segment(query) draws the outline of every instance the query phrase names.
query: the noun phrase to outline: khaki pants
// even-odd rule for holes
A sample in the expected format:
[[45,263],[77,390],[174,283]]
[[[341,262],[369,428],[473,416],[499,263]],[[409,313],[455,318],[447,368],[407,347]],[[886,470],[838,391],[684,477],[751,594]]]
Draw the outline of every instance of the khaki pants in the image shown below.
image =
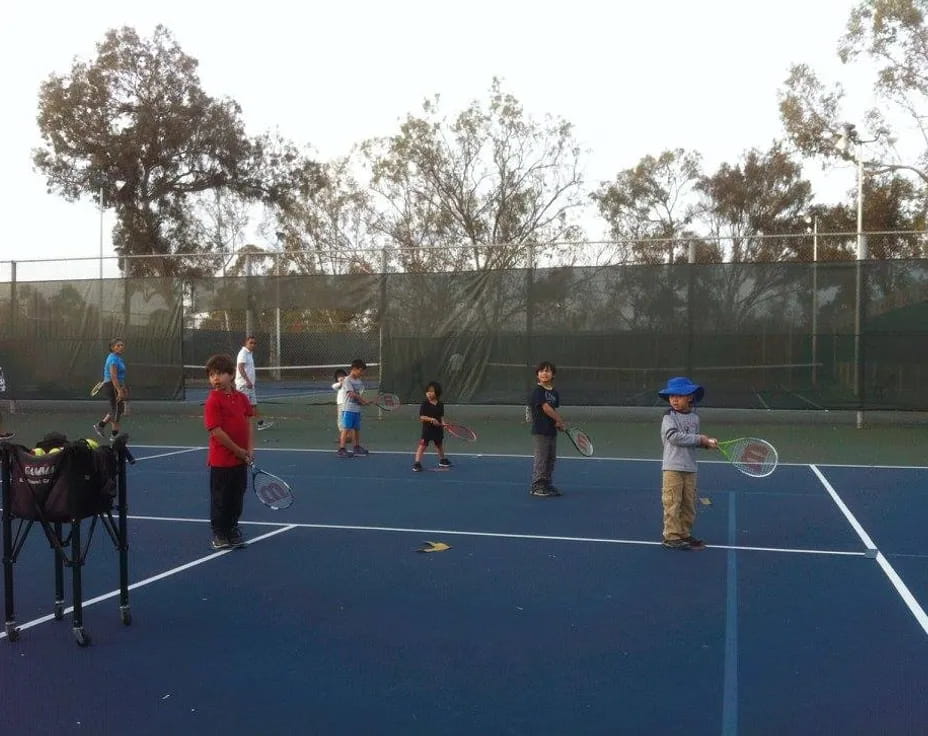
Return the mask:
[[696,472],[670,471],[662,471],[663,536],[664,541],[679,539],[685,539],[691,536],[696,514]]

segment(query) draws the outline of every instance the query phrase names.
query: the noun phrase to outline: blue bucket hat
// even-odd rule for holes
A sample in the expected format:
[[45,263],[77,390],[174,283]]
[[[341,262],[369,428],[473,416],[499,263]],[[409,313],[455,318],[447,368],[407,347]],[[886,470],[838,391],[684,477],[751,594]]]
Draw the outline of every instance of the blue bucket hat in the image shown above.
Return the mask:
[[665,387],[658,391],[658,395],[662,398],[666,400],[672,395],[688,396],[693,395],[695,402],[701,401],[704,395],[704,391],[703,387],[694,383],[688,377],[675,377],[669,379]]

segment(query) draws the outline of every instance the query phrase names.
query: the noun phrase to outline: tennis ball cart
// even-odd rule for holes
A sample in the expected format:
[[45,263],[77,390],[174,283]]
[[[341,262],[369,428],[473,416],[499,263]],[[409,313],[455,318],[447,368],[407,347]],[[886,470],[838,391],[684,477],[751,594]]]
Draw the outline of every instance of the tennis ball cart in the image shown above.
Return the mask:
[[[65,567],[70,568],[72,592],[72,632],[78,646],[87,646],[91,640],[83,625],[82,571],[98,523],[105,530],[118,553],[119,565],[119,610],[121,623],[131,625],[128,595],[128,554],[126,465],[135,462],[127,446],[128,435],[121,435],[107,445],[99,445],[93,440],[60,441],[52,448],[34,450],[8,442],[0,443],[2,494],[2,537],[5,620],[5,631],[8,642],[16,642],[21,635],[14,614],[14,566],[32,529],[38,524],[54,553],[54,589],[53,618],[63,620],[65,613]],[[83,522],[89,522],[85,540],[82,531]]]

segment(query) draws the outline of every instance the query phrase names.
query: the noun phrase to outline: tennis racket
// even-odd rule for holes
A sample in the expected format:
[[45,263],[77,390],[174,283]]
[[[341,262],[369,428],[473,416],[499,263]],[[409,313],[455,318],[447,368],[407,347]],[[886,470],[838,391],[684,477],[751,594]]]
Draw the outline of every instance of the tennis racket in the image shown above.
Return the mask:
[[723,455],[736,469],[745,474],[754,477],[766,477],[775,471],[778,461],[778,454],[775,448],[768,442],[762,439],[747,437],[717,443],[718,448]]
[[101,381],[94,385],[90,391],[90,396],[95,396],[99,393],[103,386],[105,382]]
[[567,427],[565,432],[579,453],[584,456],[589,457],[594,454],[594,448],[591,438],[582,430],[576,427]]
[[399,398],[396,394],[388,393],[378,393],[371,402],[372,404],[385,411],[392,411],[400,407],[401,403]]
[[255,494],[262,503],[273,510],[279,510],[287,508],[292,505],[294,499],[289,485],[280,478],[259,468],[252,462],[251,467],[252,486]]
[[477,434],[471,429],[463,425],[452,423],[445,423],[441,426],[452,436],[458,439],[470,442],[473,442],[477,440]]

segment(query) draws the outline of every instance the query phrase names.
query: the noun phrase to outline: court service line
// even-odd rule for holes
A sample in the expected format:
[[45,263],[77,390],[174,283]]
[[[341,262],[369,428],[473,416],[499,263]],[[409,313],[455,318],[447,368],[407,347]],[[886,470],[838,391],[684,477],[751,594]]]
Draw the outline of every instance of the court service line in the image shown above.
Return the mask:
[[[581,537],[459,530],[413,528],[312,523],[299,523],[269,522],[240,520],[239,524],[258,526],[285,526],[289,528],[299,528],[352,531],[370,531],[425,534],[442,534],[460,536],[521,539],[544,541],[559,541],[647,546],[660,546],[663,542],[651,540],[643,540]],[[713,545],[707,549],[750,551],[748,552],[778,552],[783,553],[862,557],[866,556],[864,552],[852,551],[742,546],[734,545]],[[209,519],[186,517],[164,517],[144,515],[128,515],[130,520],[177,522],[207,524]]]
[[[128,590],[133,590],[145,586],[235,551],[234,549],[225,549],[211,554],[129,585]],[[54,619],[54,614],[50,614],[16,626],[16,630],[25,630]],[[82,602],[84,608],[119,595],[121,591],[118,589]],[[292,524],[274,530],[249,540],[249,544],[264,540],[292,529]],[[64,609],[64,616],[73,612],[73,605]],[[0,639],[7,636],[6,632],[0,632]]]
[[876,560],[911,612],[926,634],[928,634],[928,615],[918,602],[882,553],[878,549],[873,541],[837,493],[830,483],[815,465],[809,465],[852,527],[857,533],[868,550],[876,552]]

